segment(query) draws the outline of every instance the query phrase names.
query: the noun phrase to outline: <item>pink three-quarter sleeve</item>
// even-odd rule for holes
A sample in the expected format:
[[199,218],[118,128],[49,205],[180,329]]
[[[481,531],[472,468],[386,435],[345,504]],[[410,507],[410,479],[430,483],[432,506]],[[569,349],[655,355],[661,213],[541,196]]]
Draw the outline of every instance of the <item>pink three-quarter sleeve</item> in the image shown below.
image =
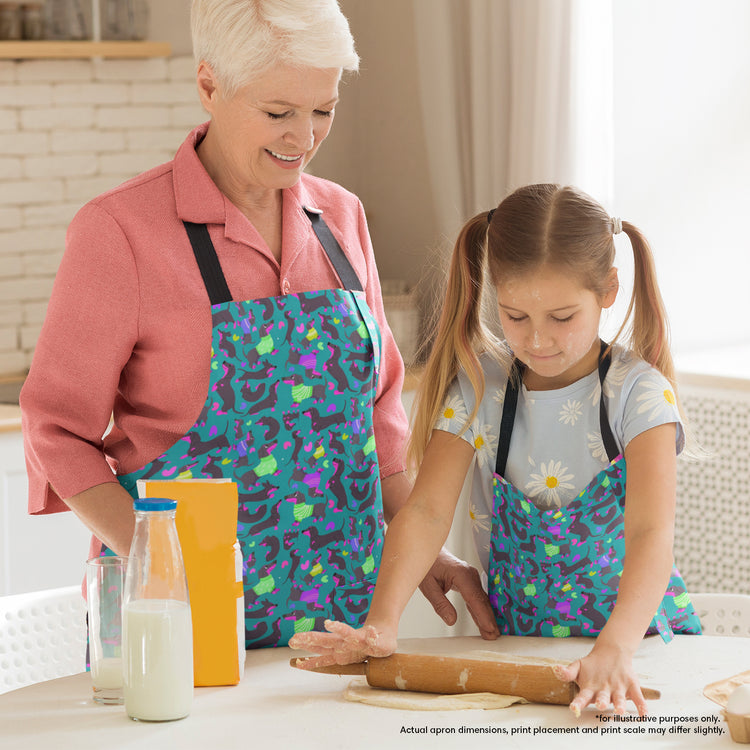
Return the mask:
[[56,277],[46,317],[30,372],[22,392],[22,419],[29,484],[29,513],[67,511],[62,499],[115,478],[102,450],[102,437],[108,428],[120,373],[131,354],[137,337],[138,293],[134,262],[128,243],[114,220],[96,205],[89,204],[80,211],[68,230],[65,253]]

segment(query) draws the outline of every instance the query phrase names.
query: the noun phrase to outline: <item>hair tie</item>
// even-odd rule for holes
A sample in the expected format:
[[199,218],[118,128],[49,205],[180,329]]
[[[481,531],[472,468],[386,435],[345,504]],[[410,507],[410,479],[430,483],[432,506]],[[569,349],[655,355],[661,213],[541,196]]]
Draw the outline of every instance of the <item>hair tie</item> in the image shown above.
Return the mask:
[[495,211],[495,209],[494,208],[489,211],[488,212],[487,217],[487,221],[488,225],[490,224]]
[[618,217],[613,217],[612,220],[613,230],[613,234],[616,235],[622,232],[622,220]]

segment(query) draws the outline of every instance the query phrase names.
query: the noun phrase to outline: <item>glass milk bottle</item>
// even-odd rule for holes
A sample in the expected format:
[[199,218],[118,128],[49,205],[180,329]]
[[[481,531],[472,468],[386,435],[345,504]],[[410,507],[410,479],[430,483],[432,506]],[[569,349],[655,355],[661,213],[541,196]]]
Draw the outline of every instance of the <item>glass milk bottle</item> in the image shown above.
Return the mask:
[[185,569],[175,523],[176,501],[162,498],[147,498],[134,501],[136,521],[123,598],[123,680],[125,707],[129,718],[145,721],[165,721],[183,718],[190,713],[193,693],[193,659],[192,626]]

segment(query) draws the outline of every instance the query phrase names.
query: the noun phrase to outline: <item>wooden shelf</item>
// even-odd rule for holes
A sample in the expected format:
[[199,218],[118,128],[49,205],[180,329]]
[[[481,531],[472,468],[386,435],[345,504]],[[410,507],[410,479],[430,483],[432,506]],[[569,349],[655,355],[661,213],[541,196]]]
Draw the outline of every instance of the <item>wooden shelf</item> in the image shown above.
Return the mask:
[[171,55],[171,46],[168,42],[142,41],[1,41],[0,46],[0,59],[44,59],[103,58],[134,58],[167,57]]

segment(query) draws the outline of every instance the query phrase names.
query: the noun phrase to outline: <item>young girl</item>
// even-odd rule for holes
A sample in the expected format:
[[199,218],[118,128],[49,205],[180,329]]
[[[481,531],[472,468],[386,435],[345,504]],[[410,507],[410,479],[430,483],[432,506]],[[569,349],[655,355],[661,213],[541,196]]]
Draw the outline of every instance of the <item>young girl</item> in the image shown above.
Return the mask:
[[[647,710],[631,661],[643,634],[700,633],[700,624],[672,558],[677,456],[685,445],[685,431],[675,392],[673,364],[668,346],[668,327],[649,246],[635,225],[614,219],[590,197],[575,188],[540,183],[517,190],[492,211],[475,216],[462,229],[453,254],[445,305],[419,397],[411,447],[420,468],[411,497],[388,529],[377,586],[365,626],[357,631],[341,623],[326,623],[328,633],[297,634],[289,645],[319,653],[307,666],[357,661],[394,652],[399,616],[447,537],[464,477],[474,460],[471,511],[475,544],[488,578],[488,595],[501,634],[596,637],[591,653],[558,672],[561,679],[576,681],[581,689],[570,707],[577,714],[588,704],[622,713],[629,698],[643,716]],[[631,321],[629,348],[599,340],[600,313],[614,303],[618,290],[613,234],[627,233],[635,258],[634,289],[622,329]],[[505,342],[493,341],[480,317],[485,265],[495,288]]]

